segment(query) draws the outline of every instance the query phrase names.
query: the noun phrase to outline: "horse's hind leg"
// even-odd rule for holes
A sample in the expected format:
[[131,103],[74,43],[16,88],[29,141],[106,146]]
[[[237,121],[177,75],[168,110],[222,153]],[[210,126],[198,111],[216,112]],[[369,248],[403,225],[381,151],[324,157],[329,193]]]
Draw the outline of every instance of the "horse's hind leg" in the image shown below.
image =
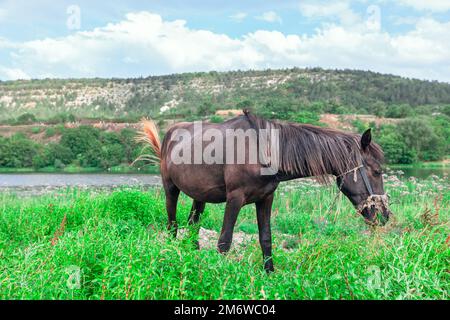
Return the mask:
[[193,225],[194,227],[195,244],[197,248],[198,250],[199,248],[198,236],[199,232],[199,227],[198,223],[201,215],[204,211],[205,207],[205,203],[194,200],[188,220],[189,225]]
[[264,199],[256,203],[257,215],[257,219],[259,231],[259,239],[263,254],[264,264],[265,271],[269,273],[274,271],[272,256],[272,249],[271,228],[270,226],[271,210],[274,196],[275,195],[271,194]]
[[175,238],[177,234],[177,226],[176,215],[177,203],[180,191],[173,183],[165,183],[164,186],[166,198],[166,208],[168,215],[168,226],[169,232],[170,230]]
[[194,200],[188,220],[188,221],[190,225],[197,224],[199,221],[201,215],[204,211],[205,207],[205,203]]

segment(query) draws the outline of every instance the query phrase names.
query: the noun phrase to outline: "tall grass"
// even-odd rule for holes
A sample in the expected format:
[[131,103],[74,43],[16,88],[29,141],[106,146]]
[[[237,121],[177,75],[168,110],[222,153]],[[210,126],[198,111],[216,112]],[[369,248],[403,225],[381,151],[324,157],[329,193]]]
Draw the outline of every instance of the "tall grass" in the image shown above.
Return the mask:
[[[162,191],[158,189],[122,188],[112,192],[69,189],[43,196],[26,198],[11,194],[0,194],[0,298],[5,299],[449,299],[449,204],[448,181],[436,180],[403,182],[394,178],[387,182],[393,201],[394,218],[386,228],[370,229],[354,212],[347,199],[340,198],[330,213],[329,208],[335,193],[335,188],[319,186],[310,181],[288,184],[279,190],[274,204],[273,219],[275,273],[267,276],[263,270],[260,248],[255,236],[243,246],[237,246],[226,256],[218,254],[214,249],[196,250],[190,237],[173,240],[166,230],[166,216]],[[200,223],[204,228],[220,231],[223,215],[223,205],[208,205]],[[248,206],[241,211],[235,232],[257,233],[254,206]],[[178,209],[178,219],[181,225],[186,222],[191,203],[187,197],[181,197]]]

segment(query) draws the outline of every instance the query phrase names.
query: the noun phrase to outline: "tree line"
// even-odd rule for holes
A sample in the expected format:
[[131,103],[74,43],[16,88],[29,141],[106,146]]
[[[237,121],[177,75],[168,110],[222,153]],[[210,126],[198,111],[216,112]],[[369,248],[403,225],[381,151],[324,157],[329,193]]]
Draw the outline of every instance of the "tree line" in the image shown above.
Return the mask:
[[[84,125],[76,128],[48,127],[46,134],[50,136],[55,135],[57,130],[60,135],[60,139],[54,142],[46,143],[30,140],[24,133],[17,133],[8,138],[0,137],[0,167],[13,168],[29,168],[40,169],[48,167],[62,169],[69,165],[84,168],[96,168],[104,170],[121,165],[129,165],[140,155],[142,147],[135,141],[136,131],[132,129],[123,129],[118,132],[107,132],[91,126]],[[450,153],[450,119],[448,115],[443,114],[434,116],[422,116],[407,118],[396,124],[384,124],[378,126],[374,123],[364,123],[359,120],[352,121],[353,126],[360,132],[365,131],[369,125],[374,129],[374,138],[383,148],[387,162],[393,164],[411,164],[420,161],[437,161],[442,159]],[[296,122],[322,125],[319,121],[319,114],[309,111],[289,112],[285,113],[267,111],[263,116],[267,118],[274,118]],[[225,119],[218,116],[213,116],[208,118],[211,122],[221,122]]]
[[136,131],[132,129],[123,129],[119,132],[107,132],[91,126],[81,126],[77,128],[63,128],[59,141],[46,144],[31,140],[24,133],[17,133],[9,138],[0,137],[0,167],[13,168],[30,168],[39,169],[47,167],[52,167],[56,169],[62,169],[66,166],[70,165],[78,167],[106,169],[123,164],[130,164],[139,156],[141,146],[135,142]]

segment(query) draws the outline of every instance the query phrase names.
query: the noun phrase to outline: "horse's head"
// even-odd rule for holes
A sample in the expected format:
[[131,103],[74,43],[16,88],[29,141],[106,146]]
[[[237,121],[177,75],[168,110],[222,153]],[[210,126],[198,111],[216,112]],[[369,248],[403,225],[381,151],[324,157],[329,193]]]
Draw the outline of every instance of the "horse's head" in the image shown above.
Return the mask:
[[359,161],[357,166],[351,170],[344,173],[337,177],[337,183],[341,190],[349,199],[359,212],[365,219],[366,223],[373,225],[385,225],[389,219],[391,213],[388,206],[387,196],[384,190],[381,164],[378,156],[373,153],[377,150],[371,143],[371,130],[369,129],[362,135],[360,143],[360,157],[358,156]]

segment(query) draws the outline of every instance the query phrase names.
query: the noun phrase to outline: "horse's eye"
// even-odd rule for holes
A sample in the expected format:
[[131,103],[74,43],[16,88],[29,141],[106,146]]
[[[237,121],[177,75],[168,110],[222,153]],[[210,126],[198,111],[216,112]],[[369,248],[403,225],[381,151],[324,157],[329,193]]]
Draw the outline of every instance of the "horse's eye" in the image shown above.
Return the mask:
[[374,174],[377,176],[380,176],[382,173],[382,171],[380,170],[374,170]]

